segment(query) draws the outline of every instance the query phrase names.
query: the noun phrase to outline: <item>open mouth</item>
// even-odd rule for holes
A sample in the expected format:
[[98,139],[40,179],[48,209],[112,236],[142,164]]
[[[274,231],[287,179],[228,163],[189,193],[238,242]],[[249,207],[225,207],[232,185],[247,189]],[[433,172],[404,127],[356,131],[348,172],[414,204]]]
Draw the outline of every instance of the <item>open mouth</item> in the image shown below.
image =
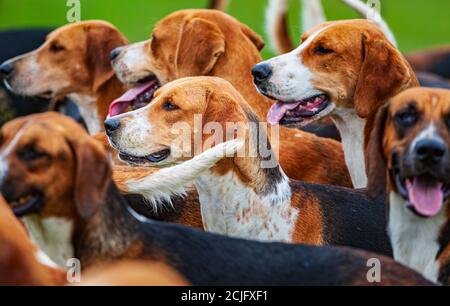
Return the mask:
[[422,175],[405,178],[401,176],[398,170],[393,170],[393,177],[398,192],[408,203],[408,208],[417,215],[424,218],[429,218],[438,215],[442,210],[443,204],[447,201],[450,196],[450,185],[443,182],[431,175]]
[[135,110],[144,107],[149,104],[152,100],[155,92],[161,85],[156,76],[150,76],[140,81],[141,85],[129,90],[123,95],[111,103],[109,111],[109,116],[112,117],[119,115],[123,113],[129,108]]
[[8,202],[16,216],[21,217],[26,215],[38,213],[42,210],[44,202],[42,197],[39,193],[33,193],[22,196],[14,200]]
[[300,101],[288,103],[282,102],[278,102],[272,106],[269,112],[268,117],[268,122],[273,125],[279,124],[288,126],[291,125],[295,125],[303,123],[306,121],[311,121],[320,117],[320,113],[327,109],[330,104],[328,96],[324,94],[319,94]]
[[166,149],[159,151],[149,155],[142,157],[133,156],[125,153],[119,153],[119,158],[123,161],[132,165],[137,165],[137,166],[150,163],[159,163],[163,161],[169,157],[171,153],[170,149]]

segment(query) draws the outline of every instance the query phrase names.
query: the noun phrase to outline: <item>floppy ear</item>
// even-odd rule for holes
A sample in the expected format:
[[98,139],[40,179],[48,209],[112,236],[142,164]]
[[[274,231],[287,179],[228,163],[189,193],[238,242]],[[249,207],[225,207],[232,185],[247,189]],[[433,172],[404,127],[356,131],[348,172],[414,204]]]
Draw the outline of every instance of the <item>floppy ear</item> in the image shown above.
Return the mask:
[[255,45],[258,50],[259,51],[260,51],[264,48],[265,44],[263,38],[246,25],[245,24],[241,24],[241,29],[245,36]]
[[87,220],[92,217],[98,210],[105,199],[108,188],[111,182],[112,172],[106,154],[99,143],[92,139],[72,140],[70,143],[76,159],[76,165],[74,189],[74,201],[78,212],[83,219]]
[[86,28],[87,34],[87,63],[89,68],[90,66],[92,70],[93,86],[93,91],[97,92],[101,86],[114,76],[114,72],[111,65],[110,55],[112,50],[118,47],[123,46],[128,44],[127,40],[119,31],[112,27],[104,26],[89,26]]
[[364,57],[360,73],[355,92],[354,101],[356,112],[362,118],[367,118],[376,111],[379,107],[387,102],[389,98],[394,96],[401,91],[409,87],[418,86],[418,83],[414,73],[409,65],[397,49],[384,38],[380,37],[372,38],[365,34],[363,36],[363,49]]
[[373,123],[373,127],[367,149],[367,158],[366,162],[367,166],[368,186],[368,194],[372,197],[376,197],[384,193],[387,186],[386,174],[387,166],[383,151],[383,141],[385,128],[389,107],[389,103],[388,103],[382,107],[381,107],[375,117],[375,121]]
[[177,78],[193,76],[200,76],[209,74],[225,51],[225,38],[218,26],[204,19],[198,18],[194,18],[185,22],[184,26],[183,26],[177,48],[176,57]]

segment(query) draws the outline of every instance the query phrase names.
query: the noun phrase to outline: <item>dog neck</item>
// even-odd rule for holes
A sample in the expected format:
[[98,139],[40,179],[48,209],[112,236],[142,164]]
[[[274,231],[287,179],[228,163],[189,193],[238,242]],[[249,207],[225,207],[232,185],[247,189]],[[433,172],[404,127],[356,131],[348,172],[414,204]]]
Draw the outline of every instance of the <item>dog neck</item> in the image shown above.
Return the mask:
[[354,187],[358,189],[367,187],[368,180],[367,178],[365,160],[365,153],[364,149],[365,137],[364,131],[365,131],[366,120],[359,117],[354,109],[349,109],[337,108],[332,116],[333,120],[341,135],[342,141],[346,164],[349,170],[352,181]]
[[68,97],[71,100],[77,105],[81,116],[86,124],[89,134],[92,135],[102,132],[102,127],[97,107],[96,100],[94,96],[78,94],[74,93],[75,94],[69,94]]
[[137,228],[139,226],[139,222],[133,215],[129,207],[122,196],[119,193],[114,183],[111,183],[104,202],[97,213],[88,222],[79,221],[74,232],[73,241],[75,256],[79,259],[84,267],[90,266],[95,264],[120,258],[129,251],[138,235],[139,231]]
[[45,254],[56,264],[61,267],[65,267],[69,259],[74,258],[74,250],[72,242],[72,236],[74,225],[70,219],[54,217],[42,218],[38,215],[32,215],[21,218],[26,226],[30,234],[32,240],[38,247]]
[[96,92],[92,92],[88,94],[74,93],[68,95],[68,98],[77,104],[81,115],[85,122],[90,135],[94,135],[103,131],[103,123],[106,119],[108,115],[109,106],[111,102],[125,92],[124,86],[116,77],[112,77],[99,88]]
[[[199,193],[203,222],[205,229],[212,232],[236,237],[266,241],[272,240],[281,241],[292,241],[297,213],[291,204],[292,191],[288,179],[276,160],[273,165],[263,163],[269,159],[261,157],[260,150],[255,150],[256,157],[230,157],[223,160],[215,167],[205,172],[195,183]],[[257,141],[262,137],[249,137],[248,132],[245,138],[250,147],[257,147]],[[270,155],[274,156],[271,148]],[[261,127],[258,133],[263,132]],[[255,139],[250,142],[249,138]]]
[[[442,261],[439,258],[442,251],[448,248],[448,241],[442,238],[442,234],[445,234],[444,230],[448,223],[448,218],[445,213],[447,209],[443,209],[440,214],[432,218],[426,219],[418,217],[411,211],[407,207],[408,203],[398,194],[392,191],[389,195],[389,219],[388,230],[394,254],[395,259],[401,263],[415,270],[431,281],[436,283],[443,278],[440,277]],[[443,240],[446,245],[443,245]]]
[[33,240],[40,249],[52,259],[55,263],[61,267],[66,267],[70,259],[76,258],[80,260],[83,268],[90,266],[99,262],[111,260],[119,257],[125,253],[130,247],[138,232],[135,227],[140,223],[133,215],[122,197],[118,192],[113,182],[108,191],[107,196],[99,211],[89,221],[82,221],[78,216],[72,219],[52,217],[43,217],[36,215],[24,217],[23,220],[27,227]]

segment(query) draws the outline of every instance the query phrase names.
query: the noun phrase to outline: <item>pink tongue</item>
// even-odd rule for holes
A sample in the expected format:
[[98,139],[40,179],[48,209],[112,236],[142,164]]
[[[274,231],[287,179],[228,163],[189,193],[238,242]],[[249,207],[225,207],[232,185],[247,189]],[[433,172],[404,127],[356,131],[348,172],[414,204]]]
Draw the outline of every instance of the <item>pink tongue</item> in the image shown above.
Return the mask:
[[432,217],[437,215],[441,210],[443,205],[444,195],[442,190],[443,184],[439,182],[433,183],[431,184],[419,178],[414,178],[413,181],[409,180],[406,181],[407,188],[410,202],[413,206],[417,212],[426,217]]
[[135,100],[138,96],[147,91],[153,86],[153,82],[149,82],[137,87],[133,88],[129,90],[124,94],[123,95],[112,102],[109,109],[109,116],[112,117],[116,116],[122,113],[123,113],[133,100]]
[[268,114],[267,119],[268,117],[268,122],[272,125],[277,125],[285,115],[287,111],[292,110],[296,108],[300,105],[300,101],[299,103],[286,103],[278,102],[272,106]]

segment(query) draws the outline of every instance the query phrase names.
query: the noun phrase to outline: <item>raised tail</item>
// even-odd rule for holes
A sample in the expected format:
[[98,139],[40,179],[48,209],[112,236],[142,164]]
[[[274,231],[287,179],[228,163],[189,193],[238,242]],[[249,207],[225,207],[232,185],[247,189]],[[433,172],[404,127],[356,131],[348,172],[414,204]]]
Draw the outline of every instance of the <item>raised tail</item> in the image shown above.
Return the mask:
[[229,3],[229,0],[211,0],[209,6],[210,9],[215,9],[223,11],[226,11],[228,7]]
[[[292,41],[290,37],[288,23],[288,0],[269,0],[269,4],[266,10],[266,32],[269,38],[270,44],[273,50],[280,54],[292,51],[296,46]],[[305,32],[313,27],[327,21],[321,4],[321,0],[302,0],[302,12],[301,16],[303,33]]]
[[288,0],[269,0],[269,3],[266,9],[266,32],[269,39],[269,43],[272,49],[279,54],[286,53],[294,49],[294,45],[291,40],[288,27]]
[[385,20],[382,17],[379,11],[370,6],[370,4],[376,4],[381,2],[378,0],[371,0],[366,4],[359,0],[341,0],[341,1],[355,10],[360,14],[366,18],[371,20],[377,24],[381,29],[387,38],[393,45],[397,47],[397,42],[395,36]]

